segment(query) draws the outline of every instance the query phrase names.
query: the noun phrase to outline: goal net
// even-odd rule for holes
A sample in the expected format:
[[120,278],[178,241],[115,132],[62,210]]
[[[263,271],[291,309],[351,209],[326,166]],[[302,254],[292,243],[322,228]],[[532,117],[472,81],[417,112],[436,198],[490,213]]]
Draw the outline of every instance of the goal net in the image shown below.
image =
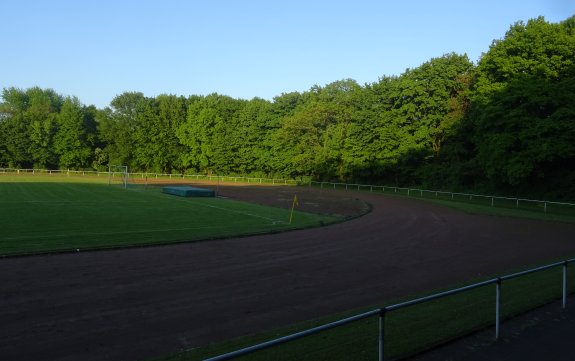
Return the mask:
[[108,185],[120,185],[125,188],[127,188],[128,180],[128,167],[123,165],[109,165],[109,172]]

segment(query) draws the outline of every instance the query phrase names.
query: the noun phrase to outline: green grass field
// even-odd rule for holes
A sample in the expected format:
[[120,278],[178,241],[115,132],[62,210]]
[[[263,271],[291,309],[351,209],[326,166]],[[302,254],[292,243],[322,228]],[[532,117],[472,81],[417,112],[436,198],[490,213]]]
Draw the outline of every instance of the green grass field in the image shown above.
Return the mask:
[[1,176],[0,184],[0,255],[13,255],[135,246],[210,239],[280,231],[314,226],[335,221],[337,218],[299,212],[295,212],[293,222],[289,224],[289,210],[282,209],[217,198],[185,198],[163,194],[159,188],[130,187],[125,189],[117,185],[106,185],[107,179],[71,178],[64,176]]

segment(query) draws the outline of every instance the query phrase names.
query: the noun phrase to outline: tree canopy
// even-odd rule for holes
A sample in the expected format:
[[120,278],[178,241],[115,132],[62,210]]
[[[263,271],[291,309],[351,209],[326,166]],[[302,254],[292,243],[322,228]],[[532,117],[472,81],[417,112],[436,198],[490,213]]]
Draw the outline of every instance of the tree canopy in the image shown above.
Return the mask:
[[173,173],[209,173],[295,177],[306,176],[315,179],[431,187],[439,189],[458,189],[569,198],[575,189],[575,16],[560,23],[550,23],[541,17],[512,25],[503,38],[495,40],[475,65],[465,54],[448,53],[432,59],[397,76],[384,76],[372,83],[360,85],[353,79],[340,80],[302,92],[283,93],[270,101],[258,98],[243,100],[219,94],[183,96],[164,94],[150,98],[139,92],[126,92],[115,97],[104,110],[84,105],[75,97],[63,97],[52,90],[35,87],[30,89],[4,88],[0,105],[0,167],[25,167],[73,169],[103,169],[109,164],[126,164],[134,171]]

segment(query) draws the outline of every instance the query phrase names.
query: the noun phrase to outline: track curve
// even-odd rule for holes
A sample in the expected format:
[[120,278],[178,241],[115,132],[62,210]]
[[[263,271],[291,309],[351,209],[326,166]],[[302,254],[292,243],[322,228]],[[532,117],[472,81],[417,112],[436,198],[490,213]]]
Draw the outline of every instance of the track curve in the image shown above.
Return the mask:
[[372,212],[360,218],[326,227],[288,233],[159,247],[6,259],[0,260],[0,360],[140,360],[229,338],[273,328],[350,309],[371,305],[487,275],[575,254],[575,225],[518,219],[472,215],[421,201],[359,193],[353,196],[373,205]]

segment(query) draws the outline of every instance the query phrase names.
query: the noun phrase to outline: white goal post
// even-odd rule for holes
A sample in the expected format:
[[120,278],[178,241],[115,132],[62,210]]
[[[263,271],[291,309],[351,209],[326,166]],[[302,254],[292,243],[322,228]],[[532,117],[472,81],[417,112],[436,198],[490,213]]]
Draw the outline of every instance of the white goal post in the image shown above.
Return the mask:
[[122,165],[109,165],[109,172],[108,185],[117,184],[121,184],[125,188],[127,188],[128,180],[128,166]]

